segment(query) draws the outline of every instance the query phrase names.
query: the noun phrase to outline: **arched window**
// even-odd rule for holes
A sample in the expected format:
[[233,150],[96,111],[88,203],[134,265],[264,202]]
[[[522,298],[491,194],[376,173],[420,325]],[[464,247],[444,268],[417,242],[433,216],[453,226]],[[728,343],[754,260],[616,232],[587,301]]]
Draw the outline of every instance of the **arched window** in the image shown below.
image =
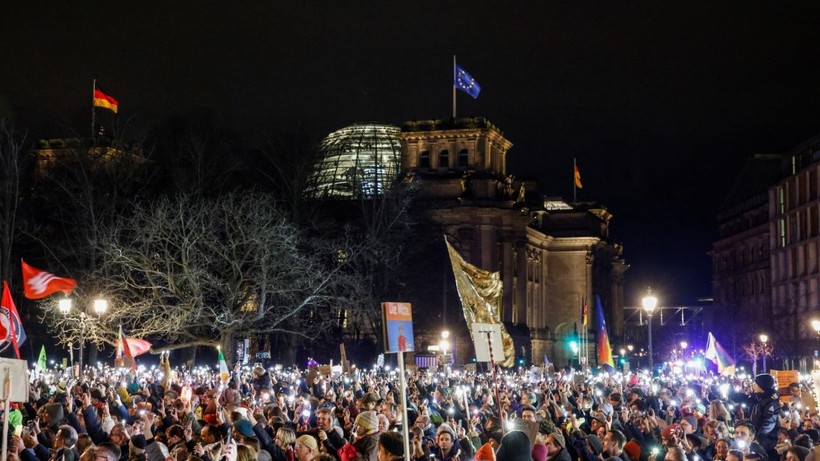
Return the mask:
[[431,165],[430,160],[430,155],[428,151],[422,151],[419,156],[419,160],[418,165],[419,168],[430,168]]
[[442,150],[439,154],[439,168],[449,168],[449,154],[448,150]]
[[469,164],[469,160],[468,153],[467,149],[461,149],[458,154],[457,159],[457,166],[462,168],[466,168]]

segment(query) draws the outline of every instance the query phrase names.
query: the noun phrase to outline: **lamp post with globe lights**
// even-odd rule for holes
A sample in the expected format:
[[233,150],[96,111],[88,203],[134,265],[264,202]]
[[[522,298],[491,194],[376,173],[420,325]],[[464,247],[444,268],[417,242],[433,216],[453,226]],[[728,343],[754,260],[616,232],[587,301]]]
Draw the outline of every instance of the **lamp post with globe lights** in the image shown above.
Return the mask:
[[658,300],[652,293],[651,288],[647,288],[647,294],[642,299],[642,306],[648,317],[648,344],[649,364],[650,374],[653,373],[653,369],[654,365],[653,360],[652,325],[652,315],[657,306]]
[[[101,298],[93,300],[92,307],[93,312],[97,316],[93,316],[86,312],[87,308],[80,310],[79,314],[78,323],[80,328],[79,341],[79,369],[81,377],[83,370],[83,358],[85,347],[87,327],[94,322],[108,310],[108,300]],[[69,298],[64,298],[59,300],[58,305],[59,310],[66,318],[71,313],[73,306],[73,301]]]

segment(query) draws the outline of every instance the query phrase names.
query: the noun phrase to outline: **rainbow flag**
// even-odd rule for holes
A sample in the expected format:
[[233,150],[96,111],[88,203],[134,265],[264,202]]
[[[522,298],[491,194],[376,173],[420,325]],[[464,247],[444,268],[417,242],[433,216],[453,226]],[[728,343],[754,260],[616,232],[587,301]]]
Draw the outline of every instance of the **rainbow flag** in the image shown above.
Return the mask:
[[716,340],[714,336],[709,331],[707,349],[704,355],[704,357],[712,361],[717,365],[719,374],[724,375],[735,375],[735,360]]
[[599,365],[605,365],[609,367],[608,370],[612,371],[614,368],[614,362],[605,322],[602,305],[599,296],[595,294],[597,326],[597,343],[598,361]]

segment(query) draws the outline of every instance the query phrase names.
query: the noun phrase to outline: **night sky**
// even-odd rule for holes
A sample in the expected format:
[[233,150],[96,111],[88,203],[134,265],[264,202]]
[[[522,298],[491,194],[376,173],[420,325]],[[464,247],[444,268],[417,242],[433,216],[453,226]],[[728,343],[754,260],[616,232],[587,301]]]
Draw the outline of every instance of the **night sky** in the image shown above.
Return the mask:
[[645,287],[651,284],[663,305],[692,305],[698,297],[711,296],[709,250],[716,235],[714,216],[746,157],[756,153],[784,152],[820,131],[820,2],[639,2],[325,1],[212,2],[173,1],[160,8],[143,4],[160,2],[84,2],[20,1],[4,6],[0,21],[0,114],[13,115],[39,138],[65,136],[53,126],[65,125],[87,134],[93,77],[120,102],[120,116],[150,126],[177,115],[212,114],[217,125],[237,131],[250,142],[302,124],[319,136],[357,121],[400,122],[451,116],[452,55],[483,87],[478,100],[458,94],[459,116],[485,116],[502,129],[514,145],[509,155],[509,171],[518,177],[537,177],[540,190],[550,196],[572,197],[572,158],[577,157],[584,185],[578,199],[601,201],[614,215],[610,236],[624,243],[629,265],[626,304],[637,305]]

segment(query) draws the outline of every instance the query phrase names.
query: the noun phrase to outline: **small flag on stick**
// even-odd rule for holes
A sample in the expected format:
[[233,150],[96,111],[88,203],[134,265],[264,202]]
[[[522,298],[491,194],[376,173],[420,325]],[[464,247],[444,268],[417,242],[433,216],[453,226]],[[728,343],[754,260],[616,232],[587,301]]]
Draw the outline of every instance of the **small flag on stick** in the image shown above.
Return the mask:
[[37,364],[41,371],[45,370],[47,366],[47,359],[45,345],[41,345],[41,350],[40,350]]
[[717,365],[719,374],[724,375],[735,375],[735,360],[716,340],[714,336],[709,331],[707,349],[703,356]]
[[218,348],[218,356],[219,366],[220,378],[223,383],[227,383],[230,378],[230,373],[221,348]]

